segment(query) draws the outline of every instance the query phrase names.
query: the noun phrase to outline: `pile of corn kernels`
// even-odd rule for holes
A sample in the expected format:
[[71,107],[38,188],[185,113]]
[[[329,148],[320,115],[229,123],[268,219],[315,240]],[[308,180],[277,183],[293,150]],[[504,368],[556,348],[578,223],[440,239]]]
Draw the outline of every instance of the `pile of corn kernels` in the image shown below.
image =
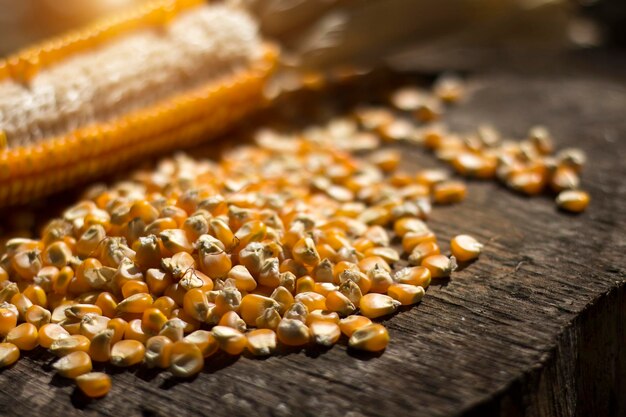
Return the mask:
[[[466,185],[442,170],[422,170],[410,175],[397,170],[402,155],[397,150],[378,148],[381,140],[409,140],[436,150],[438,157],[451,163],[461,174],[500,178],[516,189],[536,189],[534,172],[543,172],[542,183],[561,188],[559,169],[565,171],[562,188],[567,190],[582,162],[571,154],[554,157],[555,169],[536,170],[537,161],[547,160],[552,149],[545,131],[535,131],[527,141],[515,144],[499,141],[493,132],[462,138],[428,124],[439,112],[435,98],[453,100],[454,82],[424,99],[418,90],[401,90],[391,98],[396,107],[417,116],[410,122],[386,108],[359,109],[352,117],[339,119],[289,135],[263,129],[256,136],[256,144],[236,147],[216,162],[181,156],[163,160],[154,171],[140,171],[131,180],[108,187],[93,187],[81,201],[46,226],[38,240],[11,239],[0,261],[0,367],[16,363],[21,352],[43,347],[60,358],[53,366],[60,375],[72,379],[88,397],[103,397],[112,386],[108,374],[92,371],[93,362],[107,362],[120,367],[139,365],[166,369],[178,378],[197,374],[218,350],[231,354],[269,355],[281,346],[332,345],[344,337],[350,349],[381,352],[389,342],[388,331],[375,320],[393,313],[400,307],[420,303],[431,280],[449,277],[458,263],[476,260],[484,247],[469,235],[459,235],[450,242],[451,256],[441,253],[436,237],[425,222],[433,204],[453,204],[465,199]],[[401,250],[390,245],[394,236],[401,240]],[[369,151],[366,157],[354,157],[354,151]],[[398,267],[401,257],[409,266]]]

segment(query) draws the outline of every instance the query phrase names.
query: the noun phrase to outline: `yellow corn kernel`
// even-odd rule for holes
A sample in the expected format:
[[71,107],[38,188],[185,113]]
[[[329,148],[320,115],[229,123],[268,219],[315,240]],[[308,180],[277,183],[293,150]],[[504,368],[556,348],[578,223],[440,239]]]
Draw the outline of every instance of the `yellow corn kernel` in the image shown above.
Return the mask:
[[184,337],[184,341],[190,342],[196,345],[200,350],[205,358],[214,354],[219,349],[219,345],[216,339],[211,332],[204,330],[197,330]]
[[85,351],[76,351],[64,356],[54,363],[53,367],[57,372],[60,375],[64,377],[73,379],[92,370],[92,364],[90,356]]
[[315,286],[315,282],[313,278],[309,276],[304,276],[302,277],[297,279],[296,282],[296,292],[297,294],[305,292],[310,292],[314,291]]
[[231,327],[241,332],[245,332],[247,327],[245,321],[239,317],[239,315],[234,311],[228,311],[221,317],[218,324],[221,326]]
[[30,281],[34,278],[43,266],[40,250],[36,249],[33,250],[21,250],[16,253],[11,260],[11,264],[14,270],[22,279]]
[[294,298],[294,302],[299,302],[303,304],[307,307],[308,311],[318,310],[324,310],[327,308],[326,303],[326,297],[320,294],[316,293],[312,291],[298,293]]
[[370,319],[366,317],[358,315],[352,315],[339,320],[339,326],[342,333],[348,337],[352,336],[353,333],[360,328],[372,323]]
[[394,282],[389,271],[382,267],[377,264],[367,272],[367,274],[371,281],[371,286],[369,290],[371,292],[381,293],[385,293],[390,285]]
[[58,339],[70,335],[63,327],[58,324],[54,323],[48,323],[50,324],[45,324],[39,328],[38,333],[38,339],[39,345],[46,349],[50,348],[53,342]]
[[94,255],[96,250],[101,242],[106,236],[106,232],[104,228],[100,225],[93,225],[86,229],[85,231],[78,240],[76,244],[76,251],[78,255],[82,258],[87,258]]
[[66,311],[71,305],[76,304],[73,300],[71,301],[67,301],[63,302],[53,310],[51,318],[51,322],[54,323],[59,323],[67,319],[66,312]]
[[334,283],[328,282],[316,282],[314,288],[314,292],[315,292],[325,297],[332,291],[336,291],[338,288]]
[[213,313],[219,316],[224,314],[229,311],[233,311],[238,309],[241,303],[242,298],[240,292],[236,288],[230,287],[225,287],[224,289],[217,291],[214,299],[215,307]]
[[34,305],[38,305],[45,308],[47,307],[47,297],[46,293],[42,287],[36,284],[32,284],[27,287],[23,290],[22,294],[29,298],[29,299]]
[[407,267],[400,270],[395,273],[393,278],[396,283],[413,285],[416,286],[420,286],[424,288],[428,287],[431,281],[431,273],[429,269],[423,266],[416,266],[414,267]]
[[169,318],[172,312],[176,307],[175,301],[171,297],[163,296],[156,299],[153,304],[153,307],[159,309],[165,316]]
[[133,203],[129,210],[129,217],[132,219],[138,218],[142,220],[145,224],[149,224],[155,220],[159,217],[159,213],[157,209],[147,201],[143,200],[140,200]]
[[409,256],[408,260],[411,265],[420,265],[422,261],[427,257],[440,254],[440,249],[436,242],[424,242],[419,244],[414,248]]
[[96,314],[86,314],[81,320],[79,333],[84,336],[85,336],[91,340],[98,333],[106,329],[110,320],[108,317],[95,315]]
[[70,319],[81,320],[85,315],[89,314],[102,315],[102,310],[97,305],[89,304],[74,304],[65,309],[65,313],[66,317]]
[[315,246],[313,239],[307,237],[299,240],[294,246],[292,250],[293,259],[298,262],[304,265],[313,267],[320,262],[320,257]]
[[290,346],[301,346],[309,343],[311,337],[311,333],[309,329],[303,321],[297,319],[283,318],[278,325],[276,332],[279,341],[285,345]]
[[168,319],[162,311],[156,308],[152,307],[147,309],[143,312],[142,319],[142,327],[149,331],[156,333],[159,332],[164,324]]
[[391,172],[395,170],[399,164],[401,158],[401,154],[397,150],[385,149],[374,152],[370,157],[370,161],[376,165],[381,169],[386,172]]
[[19,359],[20,355],[20,350],[15,344],[9,343],[0,343],[0,369],[11,365],[15,363]]
[[361,272],[357,270],[346,270],[339,275],[339,279],[341,284],[338,291],[343,291],[344,285],[353,285],[351,283],[355,284],[359,290],[361,294],[365,294],[371,290],[372,283],[372,279],[368,275]]
[[98,295],[96,300],[95,305],[99,307],[102,311],[102,315],[109,318],[114,318],[116,314],[117,310],[117,301],[114,295],[108,292],[103,292]]
[[70,283],[74,277],[74,270],[69,266],[65,266],[60,269],[59,273],[56,277],[52,282],[52,288],[55,294],[59,294],[63,295],[67,293]]
[[39,329],[43,325],[50,323],[51,317],[51,313],[46,309],[38,305],[33,305],[27,309],[24,315],[25,321],[34,325]]
[[107,362],[110,360],[111,352],[111,348],[114,343],[115,331],[110,328],[106,328],[92,337],[89,349],[89,354],[92,360],[99,362]]
[[232,268],[232,262],[229,254],[223,250],[214,245],[210,246],[201,246],[199,253],[199,266],[201,271],[212,278],[221,278],[227,276]]
[[209,229],[208,218],[201,214],[194,214],[187,218],[183,224],[182,229],[186,232],[187,236],[190,241],[195,242],[201,236],[208,233]]
[[459,261],[463,262],[467,262],[475,259],[479,256],[484,246],[471,236],[467,235],[458,235],[451,240],[450,247],[453,256]]
[[313,322],[320,321],[329,322],[338,324],[340,320],[339,316],[336,312],[324,310],[313,310],[307,315],[306,320],[306,324],[310,326]]
[[271,354],[276,349],[277,339],[276,333],[272,330],[268,329],[257,329],[246,334],[247,340],[247,348],[254,356],[266,356]]
[[29,323],[23,323],[9,331],[6,337],[6,342],[11,343],[18,347],[21,350],[31,350],[38,346],[38,330],[33,324]]
[[221,219],[217,218],[214,218],[209,221],[209,226],[213,236],[214,236],[222,243],[225,248],[229,248],[234,245],[235,239],[235,235],[231,230],[228,224]]
[[59,323],[62,327],[72,335],[75,335],[80,334],[80,328],[81,320],[71,319],[67,318],[60,322]]
[[111,379],[107,374],[100,372],[88,372],[88,373],[80,375],[76,378],[76,383],[79,389],[88,397],[93,398],[97,398],[105,396],[111,390]]
[[242,291],[251,291],[255,289],[257,285],[256,281],[245,266],[241,265],[234,265],[227,274],[228,278],[234,279],[235,281],[236,288]]
[[396,283],[388,287],[387,293],[390,297],[398,301],[403,305],[412,305],[420,302],[425,294],[423,287],[406,284],[402,284]]
[[135,319],[128,322],[124,331],[124,339],[133,340],[138,341],[145,344],[145,343],[150,336],[146,331],[148,330],[143,328],[142,319]]
[[107,329],[113,329],[114,333],[112,340],[113,344],[122,339],[128,325],[127,321],[121,318],[114,318],[109,321],[107,325]]
[[349,346],[355,349],[376,352],[385,349],[389,341],[389,335],[387,330],[384,326],[374,323],[373,324],[369,324],[359,328],[350,336],[349,342]]
[[335,344],[339,339],[341,335],[341,331],[338,324],[330,321],[313,321],[309,326],[310,331],[312,339],[315,343],[320,345],[329,347]]
[[0,291],[0,303],[10,302],[12,298],[20,292],[18,287],[16,283],[11,282],[4,286]]
[[148,308],[152,306],[153,302],[152,295],[145,293],[139,293],[130,296],[126,298],[119,303],[116,308],[117,313],[142,313]]
[[153,268],[158,268],[161,264],[161,248],[159,245],[159,241],[155,235],[150,235],[146,236],[140,236],[133,244],[133,249],[135,252],[135,262],[144,269]]
[[213,335],[218,344],[220,349],[231,355],[238,355],[245,349],[247,342],[245,335],[237,330],[230,327],[222,326],[215,326],[212,330]]
[[17,308],[13,305],[9,303],[0,303],[0,337],[5,336],[13,329],[17,326],[18,316],[19,314]]
[[189,333],[196,330],[200,328],[201,323],[190,316],[181,308],[179,309],[175,309],[172,314],[172,318],[178,318],[182,320],[185,324],[184,332]]
[[209,312],[210,307],[206,296],[203,290],[198,288],[194,288],[186,292],[183,303],[183,307],[186,313],[195,319],[199,321],[203,322],[207,319]]
[[279,312],[274,308],[268,308],[263,311],[260,317],[257,318],[256,323],[256,327],[262,329],[270,329],[275,330],[277,327],[281,319]]
[[62,241],[56,241],[47,246],[42,253],[42,260],[44,265],[50,266],[54,266],[60,270],[64,267],[70,262],[72,255],[72,251],[66,243]]
[[426,223],[420,219],[412,217],[405,217],[395,221],[394,226],[394,231],[398,236],[402,238],[408,233],[426,233],[430,231]]
[[145,349],[144,344],[136,340],[121,340],[113,345],[111,352],[111,356],[110,361],[113,365],[121,367],[128,367],[139,363],[143,360],[145,353]]
[[121,290],[123,298],[125,299],[133,295],[140,294],[149,294],[149,289],[146,283],[142,281],[128,281],[122,286]]
[[256,294],[247,294],[242,299],[239,309],[239,313],[241,317],[248,326],[256,326],[256,321],[263,313],[267,308],[280,309],[280,304],[271,298]]
[[20,293],[13,296],[10,301],[16,307],[19,314],[19,318],[24,321],[26,312],[33,304],[28,297]]
[[590,201],[590,197],[588,193],[578,190],[567,190],[559,193],[556,199],[556,203],[559,208],[566,211],[574,213],[579,213],[585,210],[588,205]]
[[147,234],[156,235],[166,230],[173,229],[177,227],[177,222],[173,219],[169,217],[164,217],[158,219],[146,226],[145,230]]
[[183,339],[184,332],[186,327],[187,327],[187,323],[182,320],[178,318],[171,318],[164,324],[159,334],[167,337],[174,342]]
[[452,272],[456,269],[457,265],[454,257],[450,258],[446,256],[442,255],[432,255],[422,260],[421,265],[427,268],[430,272],[432,278],[440,278],[449,277]]
[[360,301],[359,306],[362,315],[371,319],[391,314],[396,311],[400,304],[401,303],[386,295],[374,293],[370,293],[363,296]]
[[392,269],[386,260],[379,256],[370,256],[362,258],[358,263],[359,271],[367,273],[376,266],[385,270],[391,272]]
[[451,204],[458,203],[464,200],[467,192],[465,184],[458,181],[443,181],[434,185],[433,190],[433,199],[436,204]]
[[558,166],[550,179],[550,185],[554,191],[559,192],[566,190],[570,190],[578,188],[580,181],[577,172],[572,167],[566,166]]
[[345,295],[338,291],[332,291],[328,293],[326,300],[326,305],[328,310],[336,312],[341,316],[348,316],[352,314],[356,311],[356,307],[354,303]]
[[168,337],[161,335],[157,335],[148,339],[146,343],[145,362],[148,368],[152,368],[156,367],[164,369],[169,368],[171,364],[171,354],[173,343]]
[[436,243],[436,238],[435,234],[431,231],[427,230],[428,231],[411,232],[407,232],[402,238],[402,244],[403,248],[406,253],[411,253],[415,247],[422,243],[429,242]]
[[278,303],[278,312],[281,314],[295,302],[294,298],[290,291],[286,288],[282,286],[278,286],[272,293],[269,297],[273,299]]
[[468,151],[469,152],[461,152],[455,156],[453,158],[451,162],[456,171],[463,176],[485,179],[493,178],[495,175],[497,167],[497,159],[486,155]]
[[179,252],[183,252],[192,253],[193,249],[192,245],[187,238],[186,233],[181,229],[168,229],[159,233],[159,237],[162,243],[166,253],[175,254]]
[[75,335],[70,334],[69,336],[61,337],[54,340],[50,346],[49,351],[58,356],[65,356],[73,352],[81,351],[84,352],[88,352],[90,347],[90,340],[86,337],[82,335],[74,334]]
[[171,273],[174,279],[179,280],[191,269],[195,268],[196,264],[195,260],[189,253],[185,252],[179,252],[174,254],[171,258],[164,258],[160,261],[162,266],[167,272]]
[[201,351],[195,344],[181,339],[180,341],[174,342],[171,349],[171,364],[169,368],[170,372],[175,376],[185,378],[195,375],[201,371],[204,365],[204,359]]

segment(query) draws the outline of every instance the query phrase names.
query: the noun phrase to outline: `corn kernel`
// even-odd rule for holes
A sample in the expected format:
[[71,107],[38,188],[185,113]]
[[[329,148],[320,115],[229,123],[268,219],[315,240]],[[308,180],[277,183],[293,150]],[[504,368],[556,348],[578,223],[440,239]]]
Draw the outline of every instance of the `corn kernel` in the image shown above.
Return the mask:
[[355,349],[375,352],[380,351],[385,349],[389,341],[389,335],[385,327],[379,324],[374,323],[363,326],[350,335],[349,346]]
[[0,369],[11,365],[15,363],[19,359],[20,355],[20,349],[14,344],[6,342],[7,343],[0,343]]
[[76,383],[79,389],[88,397],[93,398],[97,398],[105,396],[110,391],[111,385],[111,381],[109,376],[101,372],[88,372],[88,373],[80,375],[76,378]]
[[121,340],[113,345],[111,352],[111,356],[110,361],[113,365],[121,367],[128,367],[139,363],[143,360],[145,353],[145,349],[144,344],[136,340]]
[[73,379],[92,370],[92,364],[91,359],[87,353],[83,351],[74,351],[59,359],[53,366],[57,373],[64,377]]

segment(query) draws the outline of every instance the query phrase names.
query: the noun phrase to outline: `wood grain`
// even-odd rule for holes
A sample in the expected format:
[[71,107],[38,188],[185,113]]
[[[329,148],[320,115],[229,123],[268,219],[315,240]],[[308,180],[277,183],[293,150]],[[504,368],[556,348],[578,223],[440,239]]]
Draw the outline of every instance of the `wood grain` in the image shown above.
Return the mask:
[[[264,360],[221,356],[208,362],[203,373],[191,381],[172,380],[167,373],[152,373],[142,369],[114,372],[112,393],[100,401],[88,401],[75,391],[72,383],[53,376],[49,355],[41,350],[28,355],[12,368],[0,371],[0,415],[35,415],[167,416],[184,415],[352,416],[610,416],[626,415],[626,353],[622,347],[626,341],[626,267],[624,262],[626,210],[625,160],[626,152],[626,75],[616,71],[598,71],[584,64],[582,70],[500,70],[471,77],[472,98],[450,112],[449,121],[458,128],[470,128],[481,122],[491,122],[508,135],[521,136],[532,123],[543,123],[553,131],[559,146],[579,146],[588,153],[589,161],[582,184],[593,195],[589,211],[577,217],[557,212],[549,197],[529,199],[512,193],[491,182],[471,182],[468,200],[460,206],[436,208],[429,223],[447,247],[447,242],[455,233],[470,233],[487,245],[479,261],[455,274],[451,281],[430,287],[423,302],[384,321],[393,340],[383,355],[357,356],[347,351],[344,343],[329,350],[308,349],[283,353]],[[428,154],[406,147],[405,166],[412,168],[437,165]]]

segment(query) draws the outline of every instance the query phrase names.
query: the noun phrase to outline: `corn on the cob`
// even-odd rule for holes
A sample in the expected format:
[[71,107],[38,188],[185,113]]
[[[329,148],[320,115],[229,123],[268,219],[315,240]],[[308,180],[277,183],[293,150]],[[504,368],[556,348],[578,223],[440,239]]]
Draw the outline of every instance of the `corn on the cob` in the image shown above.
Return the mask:
[[188,145],[222,131],[263,102],[262,87],[276,60],[277,50],[261,42],[254,22],[245,13],[222,6],[207,6],[198,0],[157,0],[139,8],[25,50],[0,62],[0,144],[4,149],[0,151],[0,205],[22,202],[72,185],[128,165],[142,156]]

